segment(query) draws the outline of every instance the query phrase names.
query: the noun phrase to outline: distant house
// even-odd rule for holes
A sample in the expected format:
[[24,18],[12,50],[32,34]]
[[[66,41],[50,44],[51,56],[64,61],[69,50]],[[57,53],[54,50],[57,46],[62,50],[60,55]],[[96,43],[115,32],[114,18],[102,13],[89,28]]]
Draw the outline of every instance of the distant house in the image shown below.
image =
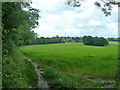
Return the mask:
[[71,42],[76,42],[76,41],[72,39]]
[[79,42],[82,42],[82,40],[79,40]]
[[80,40],[76,41],[72,39],[71,41],[72,43],[75,42],[82,42],[82,40]]

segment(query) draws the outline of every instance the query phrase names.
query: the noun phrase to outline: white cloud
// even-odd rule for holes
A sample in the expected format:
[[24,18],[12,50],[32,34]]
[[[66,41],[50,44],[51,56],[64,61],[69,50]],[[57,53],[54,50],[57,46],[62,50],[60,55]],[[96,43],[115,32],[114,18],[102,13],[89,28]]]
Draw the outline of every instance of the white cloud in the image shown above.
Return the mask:
[[100,21],[95,20],[91,19],[91,20],[86,23],[85,21],[85,23],[81,23],[77,24],[78,27],[82,27],[91,26],[98,26],[102,25]]
[[103,31],[98,31],[98,34],[105,35],[108,33]]
[[118,30],[118,23],[111,23],[107,24],[107,26],[109,29],[116,30],[114,29]]
[[113,12],[111,16],[107,17],[105,17],[102,11],[97,8],[94,4],[94,1],[96,0],[89,0],[86,2],[82,3],[82,6],[77,8],[74,8],[70,6],[65,5],[64,0],[34,0],[32,6],[41,10],[40,14],[41,18],[39,21],[40,26],[37,28],[33,30],[41,36],[49,37],[57,35],[64,36],[78,36],[91,35],[96,36],[94,35],[101,36],[117,36],[117,32],[118,28],[117,23],[117,7],[114,7],[112,12]]
[[90,25],[95,26],[93,25],[97,26],[101,25],[100,21],[95,20],[91,19],[88,23]]
[[79,27],[84,27],[84,24],[80,23],[76,25]]

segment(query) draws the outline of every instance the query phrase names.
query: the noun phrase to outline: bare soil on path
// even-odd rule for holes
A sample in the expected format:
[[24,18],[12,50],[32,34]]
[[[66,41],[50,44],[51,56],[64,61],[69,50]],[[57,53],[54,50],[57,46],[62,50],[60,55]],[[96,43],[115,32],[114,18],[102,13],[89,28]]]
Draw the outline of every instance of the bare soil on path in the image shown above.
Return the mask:
[[[38,77],[38,88],[43,88],[50,89],[50,87],[47,82],[47,80],[46,82],[41,74],[42,72],[43,74],[43,70],[40,68],[38,68],[39,65],[35,63],[31,60],[24,56],[24,58],[33,64],[35,68],[36,73],[37,71]],[[82,75],[82,77],[89,79],[97,83],[98,83],[98,82],[102,84],[99,86],[105,86],[103,87],[109,88],[114,87],[115,83],[115,81],[113,80],[104,80],[99,78],[91,77],[87,75]],[[30,88],[32,88],[31,85]]]
[[[47,88],[45,89],[49,88],[49,86],[47,82],[47,80],[46,82],[41,74],[42,73],[43,73],[42,69],[39,69],[38,67],[39,65],[35,63],[31,60],[26,57],[24,57],[24,58],[33,64],[35,68],[36,73],[37,71],[38,77],[38,88]],[[31,88],[32,88],[32,87],[31,86]]]

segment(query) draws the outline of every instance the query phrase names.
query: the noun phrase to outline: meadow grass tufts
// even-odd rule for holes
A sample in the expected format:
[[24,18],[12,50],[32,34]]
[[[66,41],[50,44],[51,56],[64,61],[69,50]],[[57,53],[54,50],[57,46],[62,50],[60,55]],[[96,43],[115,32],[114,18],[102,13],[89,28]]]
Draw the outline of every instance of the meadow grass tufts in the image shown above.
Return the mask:
[[[64,79],[69,81],[70,83],[71,81],[70,85],[72,85],[71,83],[75,82],[76,83],[81,84],[82,86],[75,84],[73,84],[74,87],[78,87],[87,86],[87,84],[92,86],[91,84],[92,81],[87,80],[80,77],[82,76],[79,75],[88,75],[94,77],[98,77],[104,79],[113,79],[114,81],[118,68],[117,70],[118,66],[118,43],[116,42],[109,42],[109,45],[101,47],[102,46],[91,46],[85,45],[82,43],[66,43],[54,44],[38,45],[34,45],[24,46],[20,48],[19,48],[22,53],[25,53],[25,55],[35,62],[44,67],[47,68],[46,70],[49,68],[52,68],[52,71],[49,69],[51,71],[45,71],[50,73],[46,77],[50,79],[51,78],[54,80],[50,82],[53,86],[52,82],[57,83],[57,81],[59,81],[57,77],[61,77],[63,74],[65,78]],[[72,74],[76,74],[80,76],[78,77],[74,76],[68,76]],[[59,74],[57,74],[57,76],[52,73],[53,72],[59,72]],[[91,83],[84,84],[86,81]],[[66,78],[68,79],[65,79]],[[75,79],[76,78],[78,79]],[[81,79],[81,82],[80,80]]]

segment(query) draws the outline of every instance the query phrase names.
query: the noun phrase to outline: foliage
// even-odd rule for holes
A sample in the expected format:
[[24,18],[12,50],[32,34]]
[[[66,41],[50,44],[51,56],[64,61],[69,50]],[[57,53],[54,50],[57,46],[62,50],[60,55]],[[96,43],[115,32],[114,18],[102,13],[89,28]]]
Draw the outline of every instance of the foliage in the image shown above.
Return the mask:
[[[95,2],[96,7],[97,6],[100,7],[105,16],[107,16],[111,15],[112,7],[114,5],[118,5],[118,8],[120,6],[120,2],[119,1],[111,0],[113,1],[101,0],[97,2]],[[102,4],[103,4],[103,5],[102,6]]]
[[73,39],[75,42],[79,42],[79,40],[82,40],[82,37],[68,37],[70,36],[64,37],[59,37],[57,34],[55,38],[55,36],[50,38],[48,37],[41,37],[39,38],[38,36],[32,44],[48,44],[57,43],[61,43],[72,42]]
[[90,45],[99,46],[103,46],[108,44],[108,42],[105,38],[101,37],[96,37],[88,36],[84,36],[83,39],[83,43],[86,45]]
[[56,36],[49,38],[51,37],[41,37],[39,38],[38,36],[32,44],[47,44],[60,43],[72,42],[73,39],[75,42],[79,42],[79,40],[82,40],[82,37],[68,37],[70,36],[64,37],[59,37],[57,34]]
[[118,38],[111,37],[110,39],[108,36],[107,40],[110,41],[115,41],[120,42],[120,37]]
[[48,38],[42,37],[40,38],[36,38],[35,42],[32,43],[35,44],[45,44],[58,43],[65,43],[65,41],[63,37],[54,37],[50,38],[46,37]]
[[[120,2],[116,0],[100,0],[94,3],[97,7],[101,8],[101,9],[105,16],[107,16],[111,15],[112,7],[113,5],[117,5],[120,6]],[[81,6],[81,2],[86,1],[87,0],[66,0],[66,4],[74,7],[80,7]]]
[[11,54],[7,57],[3,56],[2,69],[2,74],[3,72],[2,79],[2,88],[28,88],[30,86],[35,88],[36,86],[37,88],[37,81],[38,77],[36,71],[34,70],[34,66],[32,65],[33,64],[25,60],[24,59],[22,55],[16,48],[17,47],[13,47],[14,49],[14,51],[10,53]]
[[[39,14],[39,10],[32,8],[29,3],[17,2],[3,2],[2,5],[2,49],[3,61],[2,65],[3,64],[2,68],[3,72],[3,85],[2,83],[3,88],[28,88],[29,86],[36,87],[37,87],[37,75],[32,64],[28,62],[25,61],[23,57],[19,52],[17,49],[17,46],[25,45],[30,43],[35,40],[36,34],[31,30],[34,28],[38,25]],[[29,9],[27,10],[29,11],[22,10],[25,8]]]
[[[8,43],[7,42],[9,38],[9,42],[11,39],[15,44],[20,45],[24,45],[30,43],[34,40],[35,36],[35,33],[32,31],[31,30],[36,27],[37,24],[38,26],[38,20],[37,22],[39,15],[39,10],[35,9],[30,6],[30,4],[26,3],[14,2],[10,3],[6,2],[3,2],[2,7],[3,7],[2,10],[2,16],[3,30],[2,32],[3,36],[2,38],[3,42],[4,46],[3,44],[3,49],[8,49],[9,52],[9,50],[6,45],[8,45],[4,43]],[[24,11],[23,8],[28,8],[28,11]]]
[[72,41],[73,40],[77,42],[78,42],[83,39],[81,38],[83,37],[72,37]]

